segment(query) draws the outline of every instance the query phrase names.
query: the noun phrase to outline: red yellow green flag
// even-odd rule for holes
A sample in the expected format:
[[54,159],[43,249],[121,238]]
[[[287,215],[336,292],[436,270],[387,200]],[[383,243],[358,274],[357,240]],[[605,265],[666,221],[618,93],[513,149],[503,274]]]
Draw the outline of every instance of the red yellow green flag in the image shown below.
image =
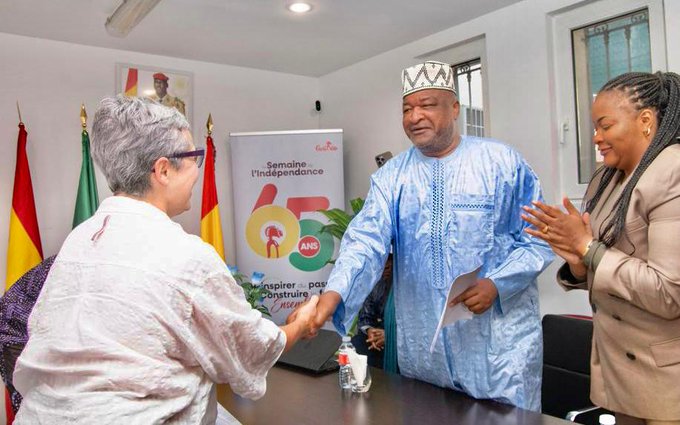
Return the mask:
[[138,70],[135,68],[129,68],[128,71],[127,80],[126,78],[125,95],[128,96],[133,97],[137,96],[138,88]]
[[81,170],[74,212],[73,224],[73,229],[96,213],[95,212],[99,204],[97,188],[94,169],[90,152],[90,142],[88,132],[83,128],[82,135],[82,159]]
[[9,230],[9,237],[7,257],[6,290],[10,288],[22,275],[42,261],[43,255],[35,205],[28,159],[26,154],[27,134],[24,124],[20,122],[17,149],[17,155]]
[[224,245],[218,205],[218,201],[215,180],[215,149],[212,137],[208,134],[206,142],[206,153],[202,197],[201,220],[201,238],[206,242],[212,245],[223,260],[225,260]]

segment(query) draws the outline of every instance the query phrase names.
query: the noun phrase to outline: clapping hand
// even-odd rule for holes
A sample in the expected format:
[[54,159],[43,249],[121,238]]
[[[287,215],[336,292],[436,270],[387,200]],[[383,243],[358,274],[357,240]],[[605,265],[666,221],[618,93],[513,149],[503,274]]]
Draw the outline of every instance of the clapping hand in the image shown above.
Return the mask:
[[525,232],[548,243],[556,254],[563,258],[570,266],[575,276],[586,274],[582,259],[588,245],[593,238],[589,213],[581,214],[574,206],[566,196],[562,201],[566,212],[557,206],[551,206],[538,201],[533,202],[534,209],[527,206],[522,207],[526,214],[522,214],[522,219],[533,226],[533,228],[526,227]]

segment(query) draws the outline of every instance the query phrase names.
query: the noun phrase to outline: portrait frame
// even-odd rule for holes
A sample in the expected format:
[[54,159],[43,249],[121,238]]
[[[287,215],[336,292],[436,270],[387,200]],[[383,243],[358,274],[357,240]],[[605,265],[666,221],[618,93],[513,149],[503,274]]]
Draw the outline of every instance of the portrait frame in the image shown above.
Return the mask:
[[[154,87],[154,80],[153,75],[157,73],[161,73],[167,76],[167,94],[171,100],[171,105],[184,105],[184,113],[193,131],[193,105],[194,107],[193,97],[194,85],[192,72],[183,71],[160,67],[125,63],[116,63],[115,68],[115,94],[125,94],[129,96],[146,97],[158,99],[158,95]],[[181,111],[180,106],[176,108]]]

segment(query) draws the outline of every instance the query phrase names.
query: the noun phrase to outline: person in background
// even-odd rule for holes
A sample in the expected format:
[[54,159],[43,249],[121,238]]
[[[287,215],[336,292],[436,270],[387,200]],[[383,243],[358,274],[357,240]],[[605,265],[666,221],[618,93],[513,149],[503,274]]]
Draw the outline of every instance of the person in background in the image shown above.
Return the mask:
[[588,289],[593,311],[593,342],[591,364],[591,399],[597,405],[616,412],[616,425],[680,425],[680,241],[680,79],[680,75],[670,72],[624,74],[606,83],[597,95],[592,107],[592,120],[595,130],[593,141],[603,158],[604,165],[595,172],[584,198],[585,213],[581,214],[566,197],[562,202],[566,210],[540,202],[534,202],[535,209],[525,207],[524,219],[533,225],[526,232],[547,242],[566,263],[558,270],[557,281],[566,289]]
[[0,299],[0,372],[4,383],[9,392],[12,409],[16,415],[22,400],[21,396],[14,387],[12,378],[16,362],[28,340],[28,331],[27,327],[28,319],[53,263],[56,256],[50,256],[27,272],[18,280],[9,289]]
[[383,365],[383,350],[385,346],[384,312],[389,293],[392,286],[392,257],[390,254],[387,259],[384,267],[382,276],[366,299],[359,313],[357,326],[360,331],[352,338],[352,342],[359,354],[363,354],[368,356],[368,365],[382,369]]
[[251,307],[214,248],[196,236],[188,234],[170,218],[188,210],[205,151],[194,146],[186,118],[178,111],[147,99],[120,97],[103,99],[96,113],[92,129],[92,154],[114,195],[104,200],[94,215],[73,230],[68,236],[54,262],[29,319],[29,340],[16,365],[13,384],[24,397],[15,424],[215,424],[217,407],[214,383],[228,383],[236,394],[250,398],[262,397],[266,389],[266,374],[281,354],[310,330],[315,312],[316,295],[301,307],[297,320],[280,328]]
[[[527,225],[520,218],[521,206],[541,198],[540,184],[532,169],[515,150],[495,140],[460,135],[457,122],[460,106],[455,91],[451,65],[429,61],[403,70],[403,129],[414,146],[390,160],[373,175],[365,204],[344,233],[338,258],[318,303],[315,329],[320,328],[331,315],[338,332],[344,334],[382,273],[385,260],[393,245],[394,273],[393,290],[399,372],[405,376],[464,392],[475,398],[490,399],[536,411],[540,410],[542,355],[542,338],[536,277],[554,258],[546,242],[522,232]],[[442,311],[446,308],[448,291],[456,277],[480,268],[477,282],[452,301],[468,308],[475,315],[469,320],[461,321],[444,328],[430,350]],[[294,311],[288,320],[297,318]]]

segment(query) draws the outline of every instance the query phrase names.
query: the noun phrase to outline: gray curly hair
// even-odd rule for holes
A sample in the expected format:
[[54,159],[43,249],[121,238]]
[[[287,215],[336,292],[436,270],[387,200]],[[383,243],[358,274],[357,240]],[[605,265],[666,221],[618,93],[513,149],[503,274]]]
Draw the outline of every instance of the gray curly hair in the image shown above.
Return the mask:
[[[150,187],[150,173],[157,159],[185,151],[189,147],[189,143],[181,132],[190,128],[186,118],[176,109],[163,106],[152,100],[119,95],[116,97],[104,98],[95,114],[92,130],[91,150],[94,161],[102,171],[111,190],[115,193],[122,192],[131,195],[140,196],[145,194]],[[179,166],[181,160],[172,158],[171,162],[175,168]]]

